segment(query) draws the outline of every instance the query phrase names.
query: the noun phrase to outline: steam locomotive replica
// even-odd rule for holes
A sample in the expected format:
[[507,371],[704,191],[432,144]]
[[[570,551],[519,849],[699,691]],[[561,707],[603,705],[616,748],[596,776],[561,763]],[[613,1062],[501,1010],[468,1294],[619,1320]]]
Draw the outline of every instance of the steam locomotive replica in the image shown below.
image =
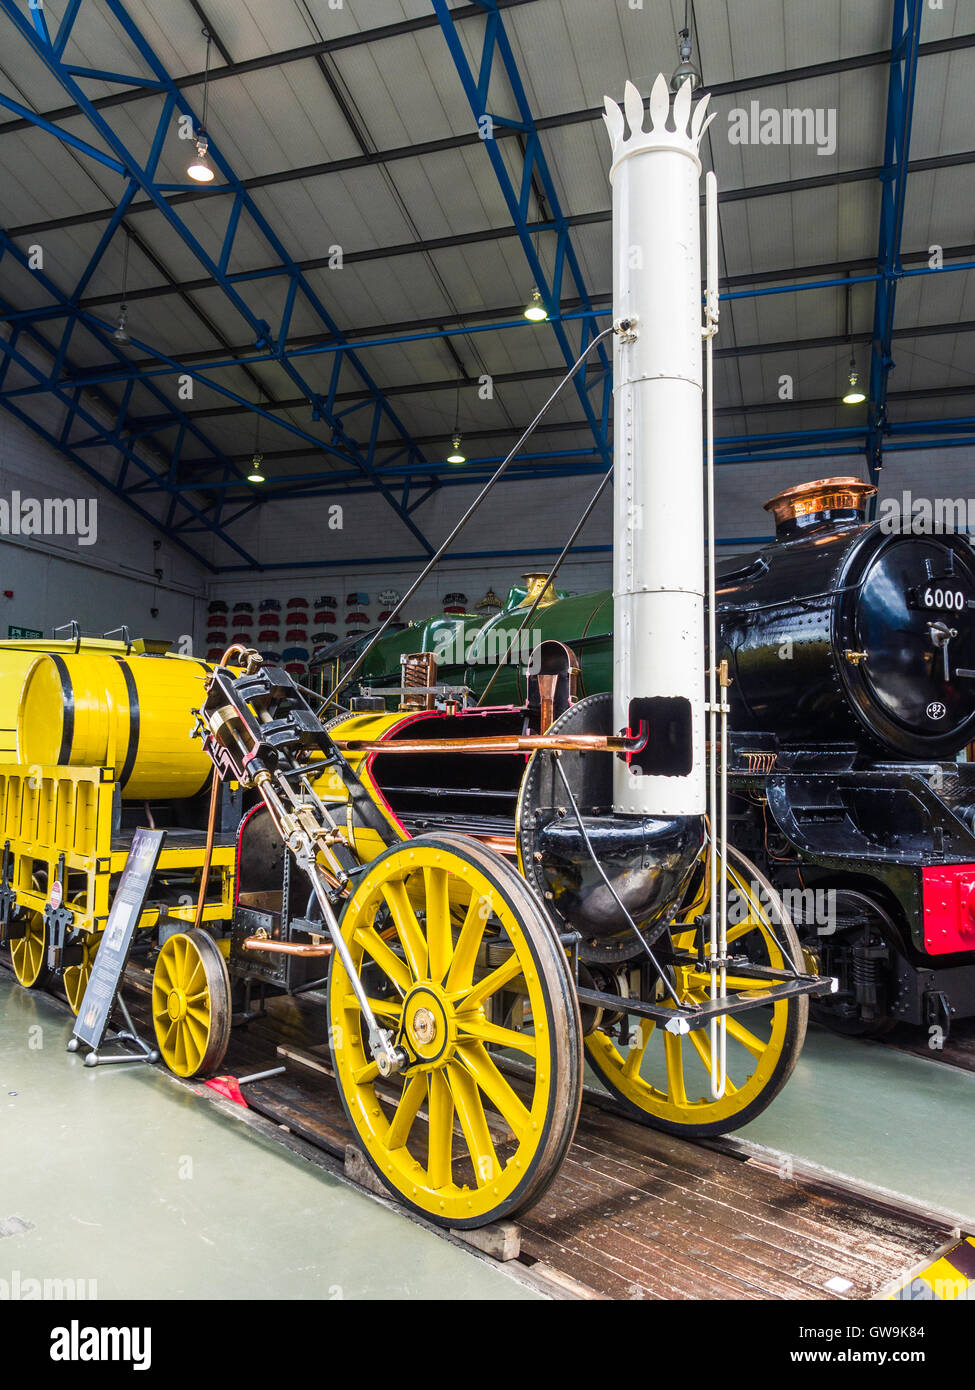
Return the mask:
[[[13,779],[59,782],[80,764],[149,798],[166,767],[174,779],[167,814],[188,836],[198,900],[191,919],[167,904],[148,927],[154,1032],[163,1061],[180,1076],[204,1075],[220,1066],[234,1016],[247,1018],[268,992],[326,992],[332,1065],[347,1116],[377,1177],[404,1203],[442,1226],[476,1227],[530,1207],[556,1175],[573,1137],[582,1094],[583,1057],[634,1116],[670,1132],[706,1136],[738,1127],[760,1112],[786,1083],[802,1047],[810,1003],[837,985],[804,950],[775,887],[729,838],[727,664],[706,660],[705,587],[714,587],[712,434],[702,471],[702,396],[718,320],[716,182],[707,175],[708,291],[702,326],[698,207],[706,97],[692,109],[689,83],[672,97],[661,74],[645,103],[627,82],[623,110],[607,97],[605,118],[613,149],[614,324],[589,342],[573,371],[603,338],[613,335],[616,426],[612,682],[593,695],[581,692],[577,656],[557,634],[537,644],[523,692],[483,707],[429,678],[434,668],[417,652],[392,710],[381,697],[362,695],[327,719],[285,670],[240,647],[194,677],[197,743],[147,756],[145,783],[130,683],[134,661],[101,654],[101,694],[47,672],[49,735],[45,744],[20,698]],[[5,937],[26,960],[23,897],[41,898],[46,964],[100,924],[85,895],[98,860],[62,854],[28,881],[33,820],[24,829]],[[236,817],[230,910],[217,857]],[[201,842],[200,753],[214,768]],[[55,848],[78,832],[68,812],[48,834]],[[48,763],[22,766],[31,729]],[[187,705],[169,699],[157,707],[178,719]],[[173,658],[144,656],[161,675]],[[641,265],[624,252],[641,241]],[[125,826],[125,787],[115,801]]]
[[135,828],[142,823],[166,829],[167,838],[152,885],[151,900],[138,921],[137,952],[153,949],[157,940],[195,922],[206,860],[205,888],[201,920],[209,928],[232,914],[236,831],[240,802],[225,788],[214,843],[207,858],[207,790],[212,768],[200,749],[186,740],[191,708],[202,699],[208,664],[168,651],[169,643],[122,637],[84,638],[74,623],[71,638],[0,642],[0,943],[7,947],[16,980],[27,989],[59,980],[73,1013],[79,1010]]
[[[725,562],[718,570],[716,633],[718,657],[728,663],[730,802],[734,842],[757,863],[788,904],[804,946],[841,985],[837,993],[811,1001],[813,1016],[839,1033],[882,1034],[899,1021],[938,1030],[943,1042],[954,1019],[975,1016],[975,764],[955,759],[975,737],[975,558],[966,536],[948,533],[921,534],[865,519],[867,501],[877,489],[852,477],[814,480],[789,489],[764,504],[775,518],[775,540],[759,551]],[[613,607],[610,592],[560,599],[542,575],[527,575],[527,588],[513,589],[503,612],[485,623],[476,615],[439,617],[376,643],[362,674],[362,687],[375,693],[400,682],[402,653],[412,648],[429,653],[436,679],[476,704],[485,697],[518,699],[526,687],[521,635],[526,609],[541,598],[531,623],[532,639],[567,643],[578,668],[578,692],[586,697],[611,688]]]

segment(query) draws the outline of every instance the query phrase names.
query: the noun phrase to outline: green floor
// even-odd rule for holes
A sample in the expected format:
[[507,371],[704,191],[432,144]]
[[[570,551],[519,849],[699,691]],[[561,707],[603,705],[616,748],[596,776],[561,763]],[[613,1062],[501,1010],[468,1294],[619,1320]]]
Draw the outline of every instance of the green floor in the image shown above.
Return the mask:
[[[43,996],[25,993],[0,970],[0,1164],[5,1175],[0,1206],[0,1278],[96,1280],[98,1297],[395,1298],[509,1299],[535,1296],[501,1272],[353,1190],[146,1066],[90,1070],[63,1050],[70,1031],[64,1012]],[[955,1213],[975,1231],[975,1075],[871,1043],[853,1042],[812,1030],[792,1079],[771,1107],[738,1134],[741,1139]],[[18,1232],[9,1218],[19,1218],[32,1227]]]
[[[510,1299],[536,1297],[508,1276],[369,1198],[223,1114],[158,1071],[145,1066],[89,1069],[63,1049],[71,1033],[64,1012],[40,995],[25,993],[0,969],[0,1170],[4,1175],[0,1200],[0,1278],[96,1280],[98,1298],[393,1298]],[[6,1235],[12,1216],[34,1227]]]
[[956,1213],[975,1229],[975,1074],[875,1043],[842,1038],[810,1028],[803,1053],[789,1082],[769,1108],[737,1134],[740,1138],[789,1153],[850,1176]]

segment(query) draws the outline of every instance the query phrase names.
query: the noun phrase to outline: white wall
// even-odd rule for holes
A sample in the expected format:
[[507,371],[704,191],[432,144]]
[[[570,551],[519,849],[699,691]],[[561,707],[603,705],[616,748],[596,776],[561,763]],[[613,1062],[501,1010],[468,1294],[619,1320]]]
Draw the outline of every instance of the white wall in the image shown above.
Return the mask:
[[[0,638],[6,638],[9,625],[40,629],[48,636],[52,627],[76,619],[85,633],[98,634],[126,623],[134,636],[175,637],[193,633],[205,608],[205,569],[103,487],[92,480],[9,413],[0,410],[0,500],[10,507],[17,492],[22,503],[29,499],[83,499],[88,509],[81,514],[88,520],[91,499],[96,501],[94,544],[80,544],[77,535],[0,535]],[[99,467],[118,468],[117,456],[102,460]],[[157,567],[162,569],[161,580],[153,573]]]
[[[344,619],[346,594],[364,589],[372,601],[367,613],[373,620],[379,613],[378,592],[388,586],[403,592],[422,566],[419,546],[383,498],[358,494],[345,500],[342,530],[329,530],[327,508],[336,498],[270,503],[256,510],[234,535],[263,562],[271,564],[292,560],[326,562],[321,568],[233,575],[211,579],[207,593],[230,602],[299,596],[312,600],[322,592],[336,595]],[[452,548],[456,551],[506,550],[556,547],[561,549],[600,480],[594,476],[541,483],[499,484]],[[750,550],[752,538],[772,538],[773,524],[762,504],[782,489],[814,478],[867,473],[862,459],[850,455],[793,462],[719,465],[717,472],[717,531],[723,541],[718,558]],[[911,488],[915,496],[975,496],[975,451],[968,448],[889,453],[881,477],[881,498]],[[549,569],[555,556],[532,553],[486,562],[445,559],[404,611],[407,617],[424,617],[438,610],[447,591],[461,590],[475,603],[490,585],[502,596],[527,568]],[[440,541],[476,494],[472,488],[443,488],[413,515],[432,543]],[[576,594],[610,586],[610,557],[605,554],[570,556],[561,571],[558,586]],[[578,544],[610,544],[613,535],[609,494],[602,497]],[[396,557],[413,554],[416,560],[383,566],[358,563],[364,557]]]
[[[321,568],[229,575],[210,579],[208,596],[228,601],[249,600],[256,605],[261,598],[302,596],[313,602],[322,592],[337,596],[339,606],[338,634],[343,635],[348,593],[365,591],[369,596],[368,616],[374,621],[381,610],[378,593],[388,587],[404,593],[425,562],[419,543],[383,498],[357,493],[343,502],[342,530],[328,528],[328,507],[336,498],[264,504],[232,535],[263,562],[303,561],[326,562]],[[446,593],[462,591],[473,606],[491,586],[502,598],[527,570],[549,570],[600,481],[589,476],[546,483],[499,484],[451,548],[456,552],[511,550],[527,552],[490,561],[445,559],[403,611],[406,617],[425,617],[440,611]],[[476,489],[445,487],[413,514],[416,522],[434,545],[440,542],[476,495]],[[604,554],[580,554],[567,560],[557,580],[558,587],[576,594],[610,586],[610,557]],[[579,539],[579,545],[608,544],[611,538],[611,500],[605,494]],[[359,563],[364,557],[417,557],[381,565]],[[555,554],[538,553],[555,547]]]
[[[231,529],[231,534],[264,564],[310,561],[322,567],[214,576],[6,412],[0,411],[0,498],[9,502],[15,489],[24,497],[97,498],[97,541],[83,546],[70,536],[18,537],[0,534],[0,638],[12,624],[45,630],[76,617],[85,632],[100,633],[126,622],[135,635],[176,637],[192,632],[198,652],[206,649],[206,600],[217,597],[234,601],[301,596],[313,601],[321,592],[335,595],[339,602],[338,633],[344,633],[347,593],[364,590],[370,595],[369,619],[379,616],[381,589],[405,590],[423,564],[419,544],[381,497],[359,493],[344,500],[342,529],[328,528],[328,508],[337,498],[266,504]],[[406,608],[406,617],[423,617],[440,610],[446,592],[460,590],[475,604],[490,585],[501,597],[526,569],[548,569],[555,556],[538,552],[563,546],[599,482],[596,476],[498,486],[455,544],[454,551],[515,550],[527,553],[488,561],[446,559]],[[795,463],[721,465],[717,472],[719,535],[726,539],[771,536],[773,526],[761,503],[783,488],[811,478],[865,473],[861,459],[840,456]],[[882,498],[910,489],[915,496],[968,496],[975,493],[975,450],[937,449],[888,454],[881,482]],[[443,488],[413,514],[430,541],[438,543],[473,499],[475,489]],[[610,586],[608,553],[570,555],[557,584],[574,594]],[[611,540],[611,503],[607,492],[587,524],[579,545],[608,544]],[[209,552],[217,564],[235,563],[236,556],[222,547]],[[362,564],[363,558],[412,557],[393,564]],[[721,547],[721,556],[737,553],[734,545]],[[117,457],[99,466],[117,467]],[[193,541],[206,554],[198,534]]]

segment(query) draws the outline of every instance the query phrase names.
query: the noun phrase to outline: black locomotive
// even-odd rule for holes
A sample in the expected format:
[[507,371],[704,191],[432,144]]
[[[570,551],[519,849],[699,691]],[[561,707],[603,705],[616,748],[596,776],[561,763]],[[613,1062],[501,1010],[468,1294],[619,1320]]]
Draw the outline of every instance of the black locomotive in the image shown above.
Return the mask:
[[730,801],[734,841],[755,860],[784,895],[817,966],[840,979],[840,992],[812,1005],[819,1019],[841,1032],[877,1035],[899,1021],[928,1026],[935,1046],[946,1038],[952,1019],[975,1016],[975,765],[954,759],[975,737],[975,558],[967,538],[951,533],[913,535],[910,517],[895,529],[882,522],[864,524],[865,505],[874,488],[844,477],[804,484],[767,502],[776,519],[776,540],[747,560],[724,565],[718,584],[718,655],[728,663]]

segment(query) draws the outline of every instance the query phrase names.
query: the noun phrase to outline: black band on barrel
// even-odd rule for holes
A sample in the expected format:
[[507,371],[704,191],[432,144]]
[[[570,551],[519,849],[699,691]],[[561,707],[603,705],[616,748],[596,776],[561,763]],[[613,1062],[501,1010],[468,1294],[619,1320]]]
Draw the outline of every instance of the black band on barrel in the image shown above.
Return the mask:
[[129,737],[125,760],[119,779],[120,786],[124,788],[131,776],[137,756],[140,731],[140,709],[137,688],[133,674],[125,659],[116,655],[115,659],[120,666],[126,686],[129,704]]
[[69,764],[74,732],[74,703],[73,688],[67,666],[60,656],[51,654],[51,659],[58,673],[62,688],[62,737],[56,765],[64,765]]

